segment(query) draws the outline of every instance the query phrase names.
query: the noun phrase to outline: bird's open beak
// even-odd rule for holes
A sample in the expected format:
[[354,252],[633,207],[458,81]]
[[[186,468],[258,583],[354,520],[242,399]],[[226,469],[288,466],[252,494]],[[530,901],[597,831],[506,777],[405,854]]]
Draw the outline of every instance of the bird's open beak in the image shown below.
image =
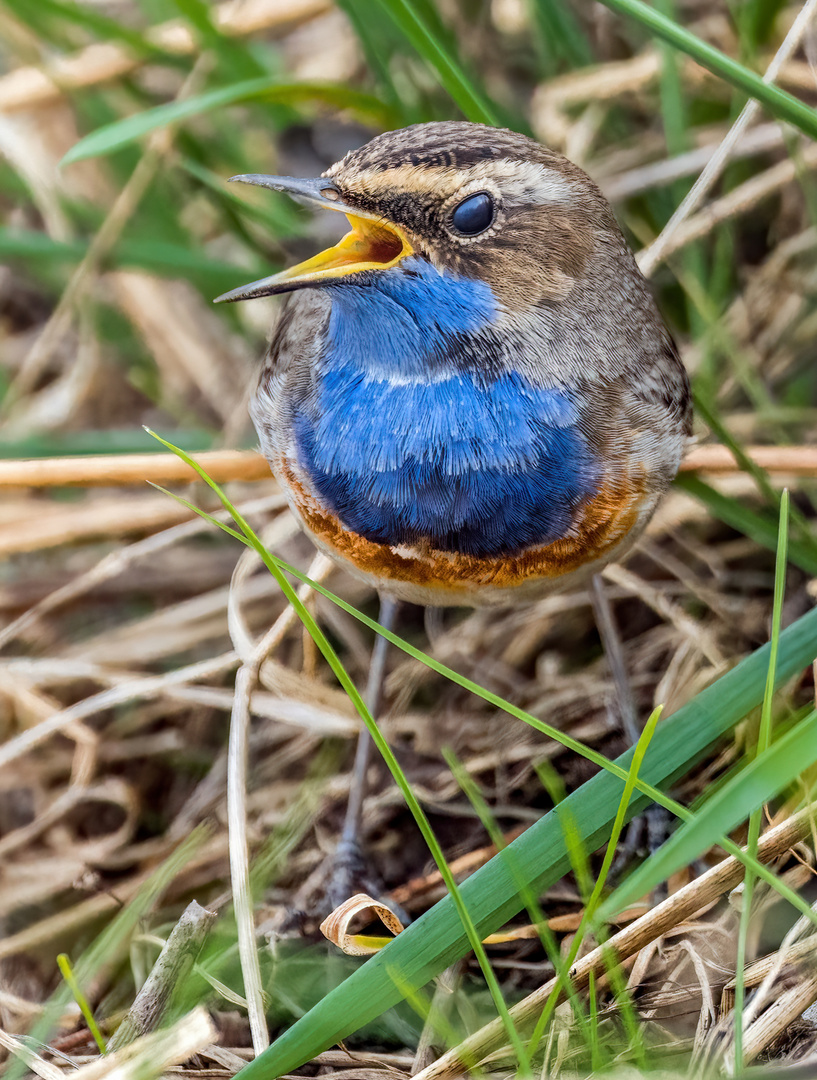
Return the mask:
[[222,294],[214,302],[232,302],[281,293],[312,284],[328,283],[365,270],[390,268],[412,252],[411,244],[398,226],[344,204],[340,194],[330,181],[322,178],[304,179],[254,174],[245,174],[230,179],[285,192],[294,198],[310,205],[339,211],[345,214],[352,229],[334,246],[289,269]]

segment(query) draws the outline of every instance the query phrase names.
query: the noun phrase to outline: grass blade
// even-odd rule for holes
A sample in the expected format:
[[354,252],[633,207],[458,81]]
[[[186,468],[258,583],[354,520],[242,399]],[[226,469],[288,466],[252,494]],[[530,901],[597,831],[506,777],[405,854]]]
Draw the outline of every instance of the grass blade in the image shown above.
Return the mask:
[[[784,489],[780,504],[779,529],[775,573],[775,582],[769,666],[759,729],[756,761],[762,759],[771,743],[772,729],[772,708],[786,578],[789,508],[789,493]],[[745,970],[746,950],[755,880],[751,867],[747,867],[738,935],[734,1015],[734,1052],[737,1072],[743,1068],[743,1012],[745,997]],[[761,826],[762,800],[756,806],[751,816],[746,848],[749,854],[756,855]]]
[[62,165],[112,153],[153,131],[184,119],[229,106],[253,102],[293,104],[311,100],[350,110],[365,117],[388,123],[387,109],[372,95],[334,84],[281,82],[277,77],[263,76],[235,83],[148,109],[97,129],[78,141],[61,160]]
[[447,47],[440,34],[434,32],[419,9],[419,5],[408,0],[379,0],[414,49],[437,71],[443,86],[469,120],[495,126],[499,125],[498,111],[465,72],[459,61]]
[[812,138],[817,138],[817,115],[813,109],[790,94],[769,83],[746,67],[640,0],[602,0],[603,4],[620,14],[635,20],[650,32],[689,56],[710,72],[762,103],[777,119],[791,123]]
[[79,983],[74,974],[69,957],[64,953],[57,955],[57,965],[81,1012],[86,1025],[102,1055],[107,1054],[107,1046],[85,995]]
[[786,788],[799,775],[817,760],[817,712],[812,712],[785,735],[720,788],[688,822],[683,823],[671,837],[615,890],[599,909],[599,917],[608,921],[634,901],[648,893],[677,870],[687,865],[748,817],[751,812]]

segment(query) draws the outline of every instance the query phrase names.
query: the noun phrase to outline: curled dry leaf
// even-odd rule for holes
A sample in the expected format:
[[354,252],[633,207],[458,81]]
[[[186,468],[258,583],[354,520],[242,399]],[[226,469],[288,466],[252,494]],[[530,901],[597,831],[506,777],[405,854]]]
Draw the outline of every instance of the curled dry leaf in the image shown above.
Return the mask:
[[353,920],[366,913],[371,919],[378,918],[395,936],[404,930],[403,925],[391,909],[364,893],[359,893],[345,901],[334,910],[321,924],[320,931],[331,942],[343,950],[347,955],[360,956],[372,955],[380,950],[390,939],[382,937],[349,933],[349,928]]

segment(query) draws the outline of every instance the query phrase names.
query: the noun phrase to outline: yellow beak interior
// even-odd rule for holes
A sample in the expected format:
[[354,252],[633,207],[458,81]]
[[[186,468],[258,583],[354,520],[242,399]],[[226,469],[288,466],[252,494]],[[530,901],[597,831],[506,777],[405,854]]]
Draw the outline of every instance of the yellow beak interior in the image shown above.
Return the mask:
[[215,302],[233,302],[283,293],[310,283],[336,280],[344,276],[364,271],[389,269],[413,252],[412,245],[400,227],[389,222],[361,217],[343,209],[352,229],[334,246],[291,268],[230,291],[216,298]]
[[277,275],[280,282],[309,281],[329,279],[373,269],[389,269],[414,251],[400,228],[392,224],[359,217],[346,213],[351,229],[336,245]]

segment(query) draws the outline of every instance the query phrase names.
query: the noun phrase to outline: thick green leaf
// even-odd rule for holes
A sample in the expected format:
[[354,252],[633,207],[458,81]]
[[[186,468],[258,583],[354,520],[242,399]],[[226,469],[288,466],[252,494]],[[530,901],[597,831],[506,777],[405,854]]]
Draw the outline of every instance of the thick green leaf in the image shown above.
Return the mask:
[[[267,1051],[240,1072],[244,1080],[261,1080],[286,1073],[363,1026],[466,953],[468,942],[450,897],[445,898],[358,970],[285,1033]],[[771,648],[762,647],[658,727],[639,774],[644,781],[665,786],[684,773],[724,734],[762,701]],[[494,858],[460,886],[480,935],[491,933],[519,911],[523,905],[514,868],[523,865],[528,870],[531,890],[542,891],[570,869],[568,850],[556,812],[551,812]],[[565,800],[586,850],[595,850],[608,839],[624,787],[622,779],[602,771]],[[810,611],[781,634],[778,685],[811,663],[817,653],[817,610]],[[647,804],[644,796],[636,796],[628,809],[630,817]],[[633,750],[617,759],[622,768],[628,769]]]
[[599,908],[598,918],[602,921],[608,920],[639,898],[646,895],[678,869],[687,865],[748,817],[751,812],[774,797],[817,760],[817,712],[812,712],[772,746],[724,784],[710,800],[702,806],[692,819],[682,824],[666,843],[619,886]]
[[61,165],[111,153],[155,130],[172,123],[224,107],[251,102],[290,104],[312,101],[322,102],[337,108],[347,108],[363,116],[381,121],[387,118],[384,106],[373,96],[334,84],[281,82],[279,78],[264,76],[232,84],[143,111],[98,129],[77,142],[62,159]]
[[730,84],[762,103],[775,118],[792,124],[811,137],[817,139],[817,114],[814,109],[778,87],[766,82],[754,72],[640,0],[600,0],[604,5],[625,16],[632,18],[650,32],[691,57],[700,65]]

